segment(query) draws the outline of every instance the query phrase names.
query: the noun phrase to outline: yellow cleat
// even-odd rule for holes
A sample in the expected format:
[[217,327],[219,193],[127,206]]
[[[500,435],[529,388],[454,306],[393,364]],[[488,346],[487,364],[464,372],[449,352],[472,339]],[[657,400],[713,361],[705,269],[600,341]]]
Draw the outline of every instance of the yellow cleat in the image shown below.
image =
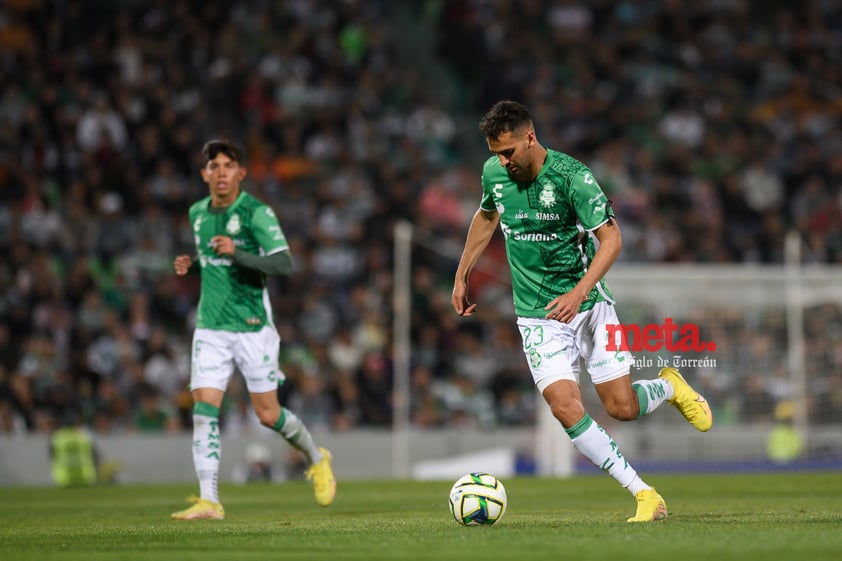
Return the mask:
[[224,510],[221,504],[196,497],[189,497],[188,501],[195,504],[188,508],[171,514],[172,519],[179,520],[224,519]]
[[666,520],[668,516],[667,509],[664,499],[660,496],[654,488],[643,490],[634,495],[637,502],[636,516],[627,519],[628,523],[649,522],[660,520]]
[[336,482],[331,465],[332,457],[331,453],[325,448],[318,448],[322,455],[322,459],[316,464],[312,465],[306,472],[307,479],[313,481],[315,496],[318,504],[325,507],[330,505],[333,501],[336,490]]
[[668,380],[674,388],[674,395],[668,402],[679,410],[688,422],[701,432],[706,432],[712,427],[713,417],[710,407],[706,400],[691,387],[677,370],[673,368],[663,368],[659,373],[659,377]]

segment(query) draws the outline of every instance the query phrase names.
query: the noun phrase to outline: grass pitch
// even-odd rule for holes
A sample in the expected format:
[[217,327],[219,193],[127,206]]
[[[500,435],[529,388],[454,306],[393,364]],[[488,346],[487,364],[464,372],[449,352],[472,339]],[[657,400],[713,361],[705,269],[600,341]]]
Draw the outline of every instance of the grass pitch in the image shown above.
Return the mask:
[[220,489],[227,516],[224,521],[175,522],[169,519],[170,512],[187,506],[183,500],[196,486],[123,486],[82,489],[0,488],[0,561],[108,561],[337,560],[383,561],[416,560],[539,560],[628,561],[657,559],[735,561],[808,559],[813,561],[842,559],[842,473],[821,474],[652,476],[648,478],[665,498],[671,515],[666,522],[637,525],[624,522],[634,511],[634,499],[606,476],[584,476],[564,480],[517,478],[504,480],[509,498],[507,514],[497,526],[464,528],[451,519],[446,502],[451,482],[340,481],[335,504],[325,509],[316,506],[308,483],[225,485]]

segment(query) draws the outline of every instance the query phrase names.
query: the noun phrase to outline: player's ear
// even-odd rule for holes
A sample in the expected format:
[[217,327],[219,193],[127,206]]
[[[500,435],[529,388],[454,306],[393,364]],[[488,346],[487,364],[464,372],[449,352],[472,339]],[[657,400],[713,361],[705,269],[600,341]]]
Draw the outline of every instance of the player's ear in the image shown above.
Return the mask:
[[204,182],[207,183],[208,183],[208,173],[205,167],[202,167],[200,170],[201,175]]
[[239,179],[241,180],[245,178],[247,174],[247,168],[242,166],[240,166],[239,171]]

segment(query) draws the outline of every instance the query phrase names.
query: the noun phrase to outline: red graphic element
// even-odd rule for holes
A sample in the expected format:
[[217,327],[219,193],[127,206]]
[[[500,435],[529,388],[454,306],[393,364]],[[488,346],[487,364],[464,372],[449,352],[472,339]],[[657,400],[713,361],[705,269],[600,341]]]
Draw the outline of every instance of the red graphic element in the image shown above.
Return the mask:
[[[671,318],[665,318],[663,325],[651,324],[642,325],[632,324],[606,324],[608,339],[606,351],[646,351],[655,352],[665,347],[667,351],[674,352],[703,351],[712,352],[716,350],[716,343],[701,340],[699,326],[691,323],[680,325],[674,323]],[[632,343],[629,343],[630,335]]]

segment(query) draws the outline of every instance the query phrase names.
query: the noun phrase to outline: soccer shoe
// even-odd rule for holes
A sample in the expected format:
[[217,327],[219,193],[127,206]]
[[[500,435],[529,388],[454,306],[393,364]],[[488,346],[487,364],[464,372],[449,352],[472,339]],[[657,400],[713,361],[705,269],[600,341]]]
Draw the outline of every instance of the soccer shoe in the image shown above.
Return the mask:
[[177,520],[224,519],[224,510],[221,504],[196,497],[189,497],[188,501],[195,504],[188,508],[171,514],[172,519]]
[[330,505],[333,501],[336,490],[336,483],[331,465],[332,455],[327,449],[319,447],[319,450],[322,454],[322,459],[317,463],[312,465],[306,472],[307,479],[313,481],[315,496],[318,504],[325,507]]
[[626,520],[632,523],[643,522],[648,522],[667,519],[668,515],[666,505],[664,500],[657,492],[654,488],[640,491],[635,495],[637,505],[636,515]]
[[698,430],[704,432],[708,431],[712,427],[713,417],[710,407],[706,400],[691,387],[676,369],[667,367],[660,370],[659,377],[668,380],[674,389],[674,395],[668,402],[679,410],[686,420]]

